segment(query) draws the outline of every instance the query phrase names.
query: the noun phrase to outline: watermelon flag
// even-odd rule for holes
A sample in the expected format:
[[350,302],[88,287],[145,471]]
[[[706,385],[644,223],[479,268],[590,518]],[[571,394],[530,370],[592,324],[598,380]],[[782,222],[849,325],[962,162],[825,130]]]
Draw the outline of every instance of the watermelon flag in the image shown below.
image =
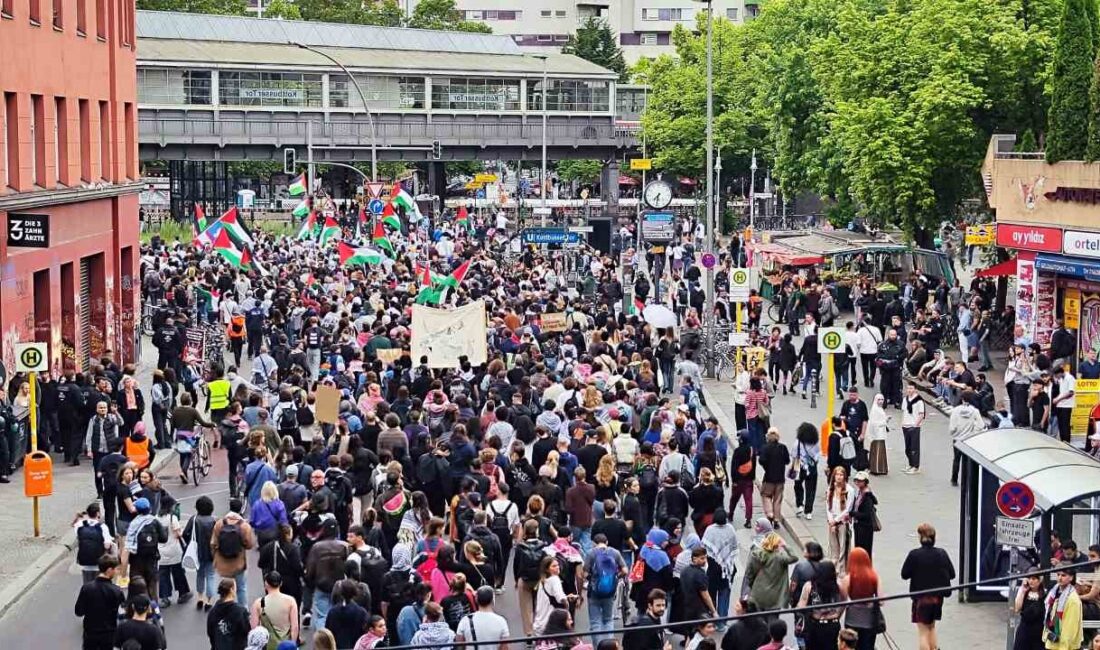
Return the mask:
[[297,239],[301,241],[302,240],[311,239],[315,236],[315,232],[317,225],[316,213],[312,209],[309,213],[308,217],[303,223],[297,235]]
[[290,196],[298,196],[307,192],[307,181],[304,173],[298,176],[290,185],[288,189]]
[[452,273],[441,281],[444,286],[456,289],[459,287],[468,272],[470,264],[470,260],[466,260]]
[[301,218],[306,216],[309,214],[310,208],[308,200],[303,200],[294,208],[292,212],[292,216],[296,218]]
[[406,218],[415,222],[421,220],[421,215],[415,202],[409,194],[404,190],[399,182],[395,182],[391,192],[391,201],[404,210]]
[[320,234],[320,243],[323,247],[330,239],[339,235],[341,231],[339,225],[336,221],[333,216],[329,215],[325,219],[323,227]]
[[373,243],[387,253],[391,257],[395,255],[395,251],[392,245],[386,236],[383,226],[381,222],[376,222],[374,228],[372,238]]
[[387,202],[384,207],[382,215],[382,222],[393,229],[399,232],[401,231],[401,223],[394,209],[392,202]]
[[250,261],[251,256],[246,249],[242,252],[232,241],[226,228],[220,228],[217,237],[213,242],[213,246],[216,252],[223,256],[230,264],[239,269],[244,269]]
[[250,245],[254,245],[254,240],[251,235],[240,220],[237,208],[235,206],[230,208],[219,218],[219,222],[223,224],[231,237],[238,243],[246,243]]
[[338,243],[338,249],[341,266],[346,266],[372,264],[378,264],[382,262],[384,258],[381,252],[376,249],[367,246],[359,247],[354,247],[344,242]]

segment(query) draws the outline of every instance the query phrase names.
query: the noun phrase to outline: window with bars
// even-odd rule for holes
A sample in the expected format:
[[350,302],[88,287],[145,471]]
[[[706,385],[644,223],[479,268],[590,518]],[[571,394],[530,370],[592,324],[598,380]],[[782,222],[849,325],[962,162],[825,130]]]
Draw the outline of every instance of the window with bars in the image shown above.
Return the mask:
[[137,71],[139,101],[143,103],[165,105],[209,105],[211,101],[211,71],[143,68]]
[[432,95],[432,107],[436,110],[485,110],[516,111],[520,109],[520,81],[515,79],[467,78],[433,78]]
[[[411,109],[423,109],[425,105],[425,80],[419,77],[395,77],[364,75],[355,75],[355,79],[366,97],[368,108],[386,110]],[[336,108],[362,109],[362,99],[346,75],[330,75],[329,86],[329,107]]]
[[250,71],[234,72],[224,71],[219,74],[219,96],[221,105],[245,106],[292,107],[320,107],[322,103],[322,74],[296,73],[254,72]]
[[655,33],[642,33],[640,36],[640,45],[657,45],[658,41],[657,34]]
[[[550,80],[547,95],[547,110],[558,112],[608,112],[610,107],[609,84],[604,81]],[[528,110],[537,111],[542,109],[542,80],[528,81]]]

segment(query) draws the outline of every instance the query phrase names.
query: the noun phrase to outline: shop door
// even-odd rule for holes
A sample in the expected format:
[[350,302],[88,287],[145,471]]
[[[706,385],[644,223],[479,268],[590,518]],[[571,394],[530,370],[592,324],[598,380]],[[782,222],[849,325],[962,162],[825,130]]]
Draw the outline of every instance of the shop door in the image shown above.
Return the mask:
[[81,258],[80,263],[79,292],[79,320],[78,327],[79,345],[78,358],[80,371],[84,371],[90,367],[89,361],[90,355],[92,295],[91,288],[91,258]]

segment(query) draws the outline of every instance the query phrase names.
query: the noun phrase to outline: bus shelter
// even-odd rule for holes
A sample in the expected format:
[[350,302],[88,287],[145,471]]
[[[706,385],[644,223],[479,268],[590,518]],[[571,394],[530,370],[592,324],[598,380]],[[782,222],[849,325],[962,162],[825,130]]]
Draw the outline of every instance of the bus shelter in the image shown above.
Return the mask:
[[[1081,551],[1096,543],[1100,521],[1100,461],[1070,445],[1037,431],[1015,428],[986,430],[955,441],[954,446],[961,455],[959,581],[964,582],[987,580],[1051,565],[1051,535],[1054,530],[1061,540],[1073,539]],[[998,542],[998,518],[1003,516],[998,509],[995,496],[1001,485],[1012,480],[1024,483],[1034,494],[1034,510],[1024,519],[1031,522],[1035,532],[1027,546],[1006,545]],[[1004,582],[978,585],[959,591],[959,600],[973,602],[1005,600]]]

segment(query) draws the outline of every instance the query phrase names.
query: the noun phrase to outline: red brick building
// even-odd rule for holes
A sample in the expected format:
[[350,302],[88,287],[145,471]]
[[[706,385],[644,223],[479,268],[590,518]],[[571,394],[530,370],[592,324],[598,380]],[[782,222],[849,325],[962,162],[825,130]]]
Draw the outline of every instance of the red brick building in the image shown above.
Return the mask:
[[48,342],[52,369],[82,369],[109,349],[121,363],[135,360],[135,314],[139,298],[137,271],[139,258],[135,18],[135,0],[0,0],[0,243],[0,355],[9,374],[14,368],[14,344],[29,341]]

